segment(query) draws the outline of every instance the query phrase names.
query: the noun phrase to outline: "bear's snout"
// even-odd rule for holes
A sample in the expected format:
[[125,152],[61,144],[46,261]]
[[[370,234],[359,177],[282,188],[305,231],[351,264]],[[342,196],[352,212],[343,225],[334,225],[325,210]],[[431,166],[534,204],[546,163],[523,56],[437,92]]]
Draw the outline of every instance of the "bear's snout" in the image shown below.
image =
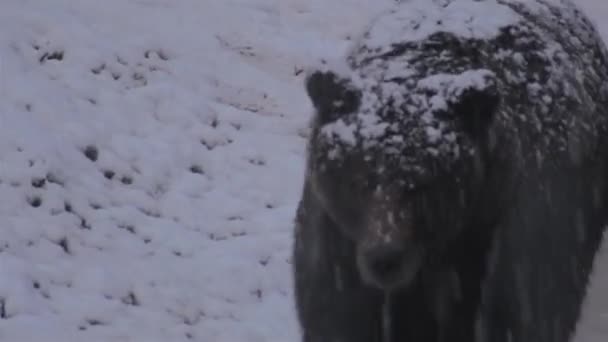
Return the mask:
[[384,290],[388,290],[407,285],[412,282],[420,266],[421,260],[421,254],[414,246],[400,242],[387,242],[364,248],[359,251],[359,270],[364,281],[373,286]]

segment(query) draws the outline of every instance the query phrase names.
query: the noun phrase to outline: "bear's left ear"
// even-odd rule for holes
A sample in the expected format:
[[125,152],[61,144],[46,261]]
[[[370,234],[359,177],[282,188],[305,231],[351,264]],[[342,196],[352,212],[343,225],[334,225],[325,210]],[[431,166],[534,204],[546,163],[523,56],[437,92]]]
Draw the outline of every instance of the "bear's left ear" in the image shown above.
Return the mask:
[[311,100],[317,112],[318,118],[323,122],[329,122],[335,120],[341,115],[353,112],[359,107],[361,98],[360,91],[356,90],[349,80],[340,77],[336,74],[330,71],[315,71],[307,76],[305,81],[307,94]]
[[464,129],[470,137],[476,140],[483,140],[487,135],[489,127],[493,120],[500,102],[500,97],[497,88],[495,84],[491,84],[481,89],[477,88],[470,88],[466,89],[460,94],[455,102],[450,105],[452,109],[462,124]]

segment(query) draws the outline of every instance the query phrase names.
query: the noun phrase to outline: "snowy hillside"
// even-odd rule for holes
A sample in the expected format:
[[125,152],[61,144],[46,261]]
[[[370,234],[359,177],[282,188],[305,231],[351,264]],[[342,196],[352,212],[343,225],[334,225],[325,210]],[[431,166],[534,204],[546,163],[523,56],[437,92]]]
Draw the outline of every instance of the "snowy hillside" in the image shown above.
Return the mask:
[[[293,309],[289,258],[293,215],[302,183],[306,127],[311,109],[302,87],[302,68],[319,58],[343,53],[352,35],[360,31],[369,18],[394,2],[362,0],[71,0],[2,0],[0,4],[0,261],[0,341],[186,341],[223,342],[297,342],[297,326]],[[608,294],[605,300],[593,300],[581,342],[607,341],[598,334],[608,321],[598,313],[608,311]],[[579,0],[598,22],[608,16],[608,5],[602,0]],[[608,277],[598,276],[596,286],[600,293]]]

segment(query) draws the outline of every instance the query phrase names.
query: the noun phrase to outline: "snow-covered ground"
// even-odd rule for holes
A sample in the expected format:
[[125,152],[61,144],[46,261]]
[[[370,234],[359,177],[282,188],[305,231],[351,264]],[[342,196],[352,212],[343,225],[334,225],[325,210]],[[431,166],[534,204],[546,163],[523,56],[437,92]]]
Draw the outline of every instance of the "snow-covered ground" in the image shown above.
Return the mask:
[[[289,258],[293,215],[302,183],[306,127],[311,109],[302,87],[302,69],[319,58],[341,54],[351,39],[367,22],[369,18],[391,4],[393,0],[54,0],[1,0],[0,13],[0,341],[183,341],[226,342],[296,342],[298,333],[293,306]],[[605,301],[593,300],[581,342],[608,341],[604,312],[608,312],[608,294]],[[602,0],[579,0],[598,23],[608,16],[608,5]],[[607,278],[599,275],[593,287],[601,293]],[[608,38],[608,24],[601,29]]]

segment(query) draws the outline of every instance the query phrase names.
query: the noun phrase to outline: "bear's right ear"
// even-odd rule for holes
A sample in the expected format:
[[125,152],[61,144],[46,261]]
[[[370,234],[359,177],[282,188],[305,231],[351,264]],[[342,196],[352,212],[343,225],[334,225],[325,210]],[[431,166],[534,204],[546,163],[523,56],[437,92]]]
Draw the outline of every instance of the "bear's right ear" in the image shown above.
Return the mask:
[[330,122],[340,117],[341,115],[354,112],[359,108],[361,99],[361,92],[356,89],[347,79],[340,78],[334,73],[330,71],[325,72],[319,71],[315,71],[307,76],[305,81],[307,93],[317,111],[318,118],[323,122]]

